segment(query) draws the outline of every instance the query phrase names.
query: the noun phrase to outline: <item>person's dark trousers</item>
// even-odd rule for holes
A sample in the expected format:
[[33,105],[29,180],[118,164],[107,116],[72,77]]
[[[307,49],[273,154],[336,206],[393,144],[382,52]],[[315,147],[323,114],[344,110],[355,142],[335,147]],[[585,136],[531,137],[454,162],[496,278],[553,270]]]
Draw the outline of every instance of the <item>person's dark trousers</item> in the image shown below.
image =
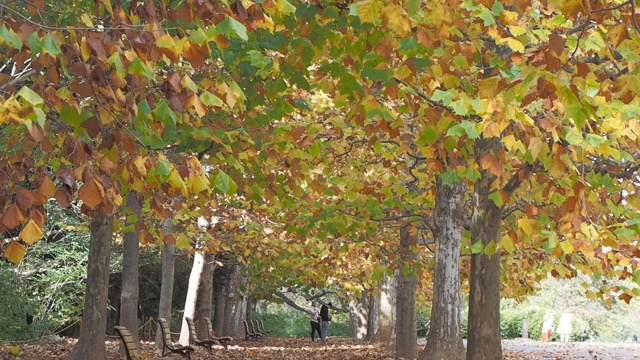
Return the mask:
[[321,338],[321,333],[320,324],[317,322],[311,321],[310,319],[311,331],[311,340],[314,341],[315,341],[315,339],[314,337],[316,330],[319,338]]

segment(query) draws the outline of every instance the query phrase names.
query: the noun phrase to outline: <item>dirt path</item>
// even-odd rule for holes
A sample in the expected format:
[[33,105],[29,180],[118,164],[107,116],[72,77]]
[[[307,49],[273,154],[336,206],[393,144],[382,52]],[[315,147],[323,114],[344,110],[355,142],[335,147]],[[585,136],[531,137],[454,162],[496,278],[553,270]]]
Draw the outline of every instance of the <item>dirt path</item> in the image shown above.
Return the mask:
[[506,359],[548,360],[627,360],[640,359],[640,344],[618,343],[602,343],[580,342],[561,343],[555,342],[543,343],[539,341],[531,340],[503,340],[503,350]]
[[[382,344],[369,345],[357,340],[341,338],[330,338],[328,343],[311,342],[309,338],[277,338],[273,337],[258,341],[236,341],[226,350],[220,346],[215,346],[213,355],[199,348],[191,359],[196,360],[321,360],[394,360],[393,350]],[[629,360],[640,359],[640,344],[572,343],[544,343],[532,340],[503,340],[503,360]],[[37,343],[12,345],[0,343],[0,360],[64,360],[75,344],[76,339],[60,339],[53,341],[43,340]],[[108,358],[115,360],[125,360],[118,352],[120,341],[110,338],[106,343]],[[154,350],[153,343],[144,341],[140,343],[147,360],[161,359]],[[421,350],[425,343],[425,339],[419,339]],[[170,359],[179,359],[177,355]]]

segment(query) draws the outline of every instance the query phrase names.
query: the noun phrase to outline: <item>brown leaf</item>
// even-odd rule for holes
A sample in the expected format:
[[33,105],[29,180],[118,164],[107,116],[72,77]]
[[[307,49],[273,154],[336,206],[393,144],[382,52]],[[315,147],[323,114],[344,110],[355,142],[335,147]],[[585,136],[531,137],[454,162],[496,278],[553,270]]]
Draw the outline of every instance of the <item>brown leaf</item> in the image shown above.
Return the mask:
[[6,210],[2,218],[2,224],[9,229],[13,229],[20,225],[25,218],[23,214],[15,203]]
[[16,203],[20,210],[23,214],[27,214],[34,205],[36,201],[35,197],[30,191],[25,189],[21,189],[18,193],[16,197]]
[[563,50],[564,51],[566,40],[561,36],[556,33],[552,33],[549,37],[549,48],[553,51],[558,55],[562,54]]
[[236,0],[236,1],[232,6],[232,7],[234,11],[237,15],[239,20],[242,22],[246,21],[249,17],[247,11],[244,7],[241,0]]
[[67,208],[71,206],[72,197],[70,189],[66,186],[63,186],[56,191],[55,196],[55,197],[58,202],[63,208]]

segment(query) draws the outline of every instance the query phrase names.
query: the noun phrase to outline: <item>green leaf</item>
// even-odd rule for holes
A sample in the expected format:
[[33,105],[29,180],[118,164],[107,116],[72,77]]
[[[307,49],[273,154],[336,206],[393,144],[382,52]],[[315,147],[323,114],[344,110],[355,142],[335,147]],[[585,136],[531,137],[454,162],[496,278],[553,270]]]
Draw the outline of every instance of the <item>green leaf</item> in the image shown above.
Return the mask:
[[456,170],[451,170],[453,171],[444,172],[440,174],[440,176],[441,180],[444,185],[455,183],[460,181],[461,179],[459,175]]
[[442,103],[446,106],[450,105],[452,101],[452,97],[450,93],[439,90],[436,90],[432,96],[432,100],[437,101],[442,101]]
[[214,181],[214,186],[223,193],[229,195],[234,195],[238,187],[234,181],[224,172],[220,170]]
[[61,52],[60,48],[57,43],[52,37],[51,35],[47,35],[42,38],[41,43],[42,48],[46,51],[52,55],[56,55],[61,54]]
[[454,112],[459,115],[463,116],[467,115],[468,111],[468,110],[464,101],[462,100],[457,100],[453,102],[452,101],[451,106]]
[[153,80],[153,72],[149,66],[142,62],[140,58],[136,56],[129,66],[128,71],[130,73],[137,76],[145,76],[148,80]]
[[481,240],[479,240],[471,245],[471,250],[472,254],[478,254],[483,252],[484,248],[484,247]]
[[0,37],[6,44],[15,49],[20,50],[22,49],[23,44],[20,38],[11,28],[7,28],[4,23],[0,28]]
[[118,52],[114,52],[106,61],[107,64],[110,64],[114,66],[116,70],[116,73],[123,79],[126,75],[125,70],[121,60],[120,55]]
[[438,140],[439,136],[440,135],[436,129],[433,125],[428,124],[420,134],[417,143],[421,146],[427,146],[432,145]]
[[216,31],[220,34],[227,35],[225,36],[230,36],[234,35],[239,38],[246,41],[248,40],[247,31],[245,26],[230,16],[228,16],[216,26]]
[[422,13],[421,4],[422,4],[422,0],[407,0],[405,4],[407,11],[408,16],[412,17],[416,15],[418,15]]
[[213,106],[222,107],[224,104],[222,100],[220,98],[213,94],[207,91],[205,91],[200,95],[200,99],[203,104],[209,106]]
[[479,16],[483,21],[484,26],[488,26],[493,25],[495,24],[495,20],[494,16],[489,9],[487,9],[483,7],[480,12]]
[[18,92],[16,95],[21,97],[28,102],[33,106],[36,106],[44,103],[44,101],[42,97],[28,87],[27,86],[23,86]]

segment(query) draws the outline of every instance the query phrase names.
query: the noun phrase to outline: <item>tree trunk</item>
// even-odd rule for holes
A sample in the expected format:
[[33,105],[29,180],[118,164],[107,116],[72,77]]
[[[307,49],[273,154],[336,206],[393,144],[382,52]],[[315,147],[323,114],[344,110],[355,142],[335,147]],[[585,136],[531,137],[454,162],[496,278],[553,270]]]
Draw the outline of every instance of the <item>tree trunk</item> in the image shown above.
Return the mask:
[[367,321],[367,333],[364,340],[368,343],[377,342],[378,340],[377,336],[379,328],[379,324],[378,320],[379,314],[379,301],[378,295],[373,292],[370,292],[369,297],[369,301]]
[[[502,354],[500,328],[500,259],[499,250],[490,256],[484,252],[471,255],[471,276],[469,305],[467,355],[467,360],[502,359]],[[484,170],[480,179],[477,180],[474,187],[471,238],[474,242],[481,241],[485,247],[492,242],[498,243],[502,214],[502,210],[489,197],[492,191],[493,176],[489,176],[488,172]],[[493,145],[485,140],[480,145],[494,146],[489,151],[496,153],[500,141],[493,140]]]
[[[133,191],[128,194],[126,203],[127,207],[127,227],[130,228],[124,235],[122,275],[122,280],[120,304],[119,324],[129,329],[136,343],[139,343],[138,322],[139,284],[139,242],[137,234],[133,228],[140,220],[140,207],[136,192]],[[124,354],[125,348],[121,341],[120,344],[121,353]]]
[[396,288],[395,283],[395,277],[385,274],[381,287],[379,306],[379,323],[378,340],[382,342],[387,342],[391,341],[393,336],[394,316],[394,309],[395,311],[394,300],[395,295],[394,293]]
[[179,343],[183,345],[189,345],[189,339],[190,337],[189,328],[185,318],[188,317],[194,319],[195,307],[202,273],[204,264],[204,258],[201,252],[197,251],[194,255],[192,269],[190,274],[187,293],[182,320],[181,332],[180,334]]
[[215,308],[213,322],[213,329],[216,334],[224,334],[225,315],[225,311],[226,295],[224,291],[215,295]]
[[460,249],[463,225],[461,220],[465,217],[464,198],[467,191],[466,183],[462,182],[445,185],[438,181],[436,193],[436,206],[435,213],[437,230],[435,236],[435,265],[433,275],[433,293],[430,329],[426,347],[420,359],[427,360],[463,360],[465,356],[465,351],[462,339],[460,325]]
[[223,336],[230,336],[234,337],[236,332],[236,326],[233,315],[236,302],[235,291],[236,293],[236,284],[238,276],[238,267],[237,263],[233,262],[228,265],[229,275],[227,281],[225,292],[226,293],[224,317],[224,327]]
[[257,310],[261,313],[267,313],[268,305],[268,301],[266,300],[260,300],[257,305]]
[[[175,274],[175,248],[174,244],[166,244],[163,246],[162,257],[162,274],[158,318],[165,318],[170,326]],[[162,348],[162,339],[161,331],[158,324],[155,339],[155,346],[158,350]],[[170,220],[165,221],[165,232],[169,235],[172,231],[172,224]]]
[[206,325],[204,318],[207,317],[211,317],[213,290],[213,283],[214,263],[213,265],[214,256],[208,252],[204,254],[204,263],[202,272],[201,283],[198,299],[198,305],[196,313],[197,327],[198,337],[201,339],[205,339],[209,337],[208,332],[208,328]]
[[349,306],[349,312],[350,316],[349,323],[349,331],[350,337],[357,339],[362,339],[366,336],[367,328],[367,309],[366,307],[367,293],[365,290],[362,295],[357,299],[350,301]]
[[241,338],[244,334],[244,328],[242,322],[245,318],[246,313],[246,309],[248,305],[248,292],[247,288],[248,282],[248,276],[246,269],[242,269],[243,271],[238,275],[239,281],[238,288],[242,291],[240,295],[240,301],[236,303],[234,310],[233,317],[234,328],[232,337],[236,337]]
[[403,226],[400,231],[400,254],[402,262],[402,267],[399,271],[397,286],[397,293],[396,314],[397,318],[396,325],[396,358],[412,359],[416,359],[418,355],[416,320],[416,290],[418,279],[414,264],[417,257],[410,247],[417,245],[417,239],[415,234],[411,234],[407,226]]
[[85,301],[83,311],[83,323],[78,342],[67,358],[69,360],[82,360],[86,359],[101,360],[106,360],[107,356],[105,344],[105,336],[107,320],[107,311],[109,276],[110,248],[113,232],[113,217],[105,214],[101,209],[90,221],[90,246],[88,258]]

